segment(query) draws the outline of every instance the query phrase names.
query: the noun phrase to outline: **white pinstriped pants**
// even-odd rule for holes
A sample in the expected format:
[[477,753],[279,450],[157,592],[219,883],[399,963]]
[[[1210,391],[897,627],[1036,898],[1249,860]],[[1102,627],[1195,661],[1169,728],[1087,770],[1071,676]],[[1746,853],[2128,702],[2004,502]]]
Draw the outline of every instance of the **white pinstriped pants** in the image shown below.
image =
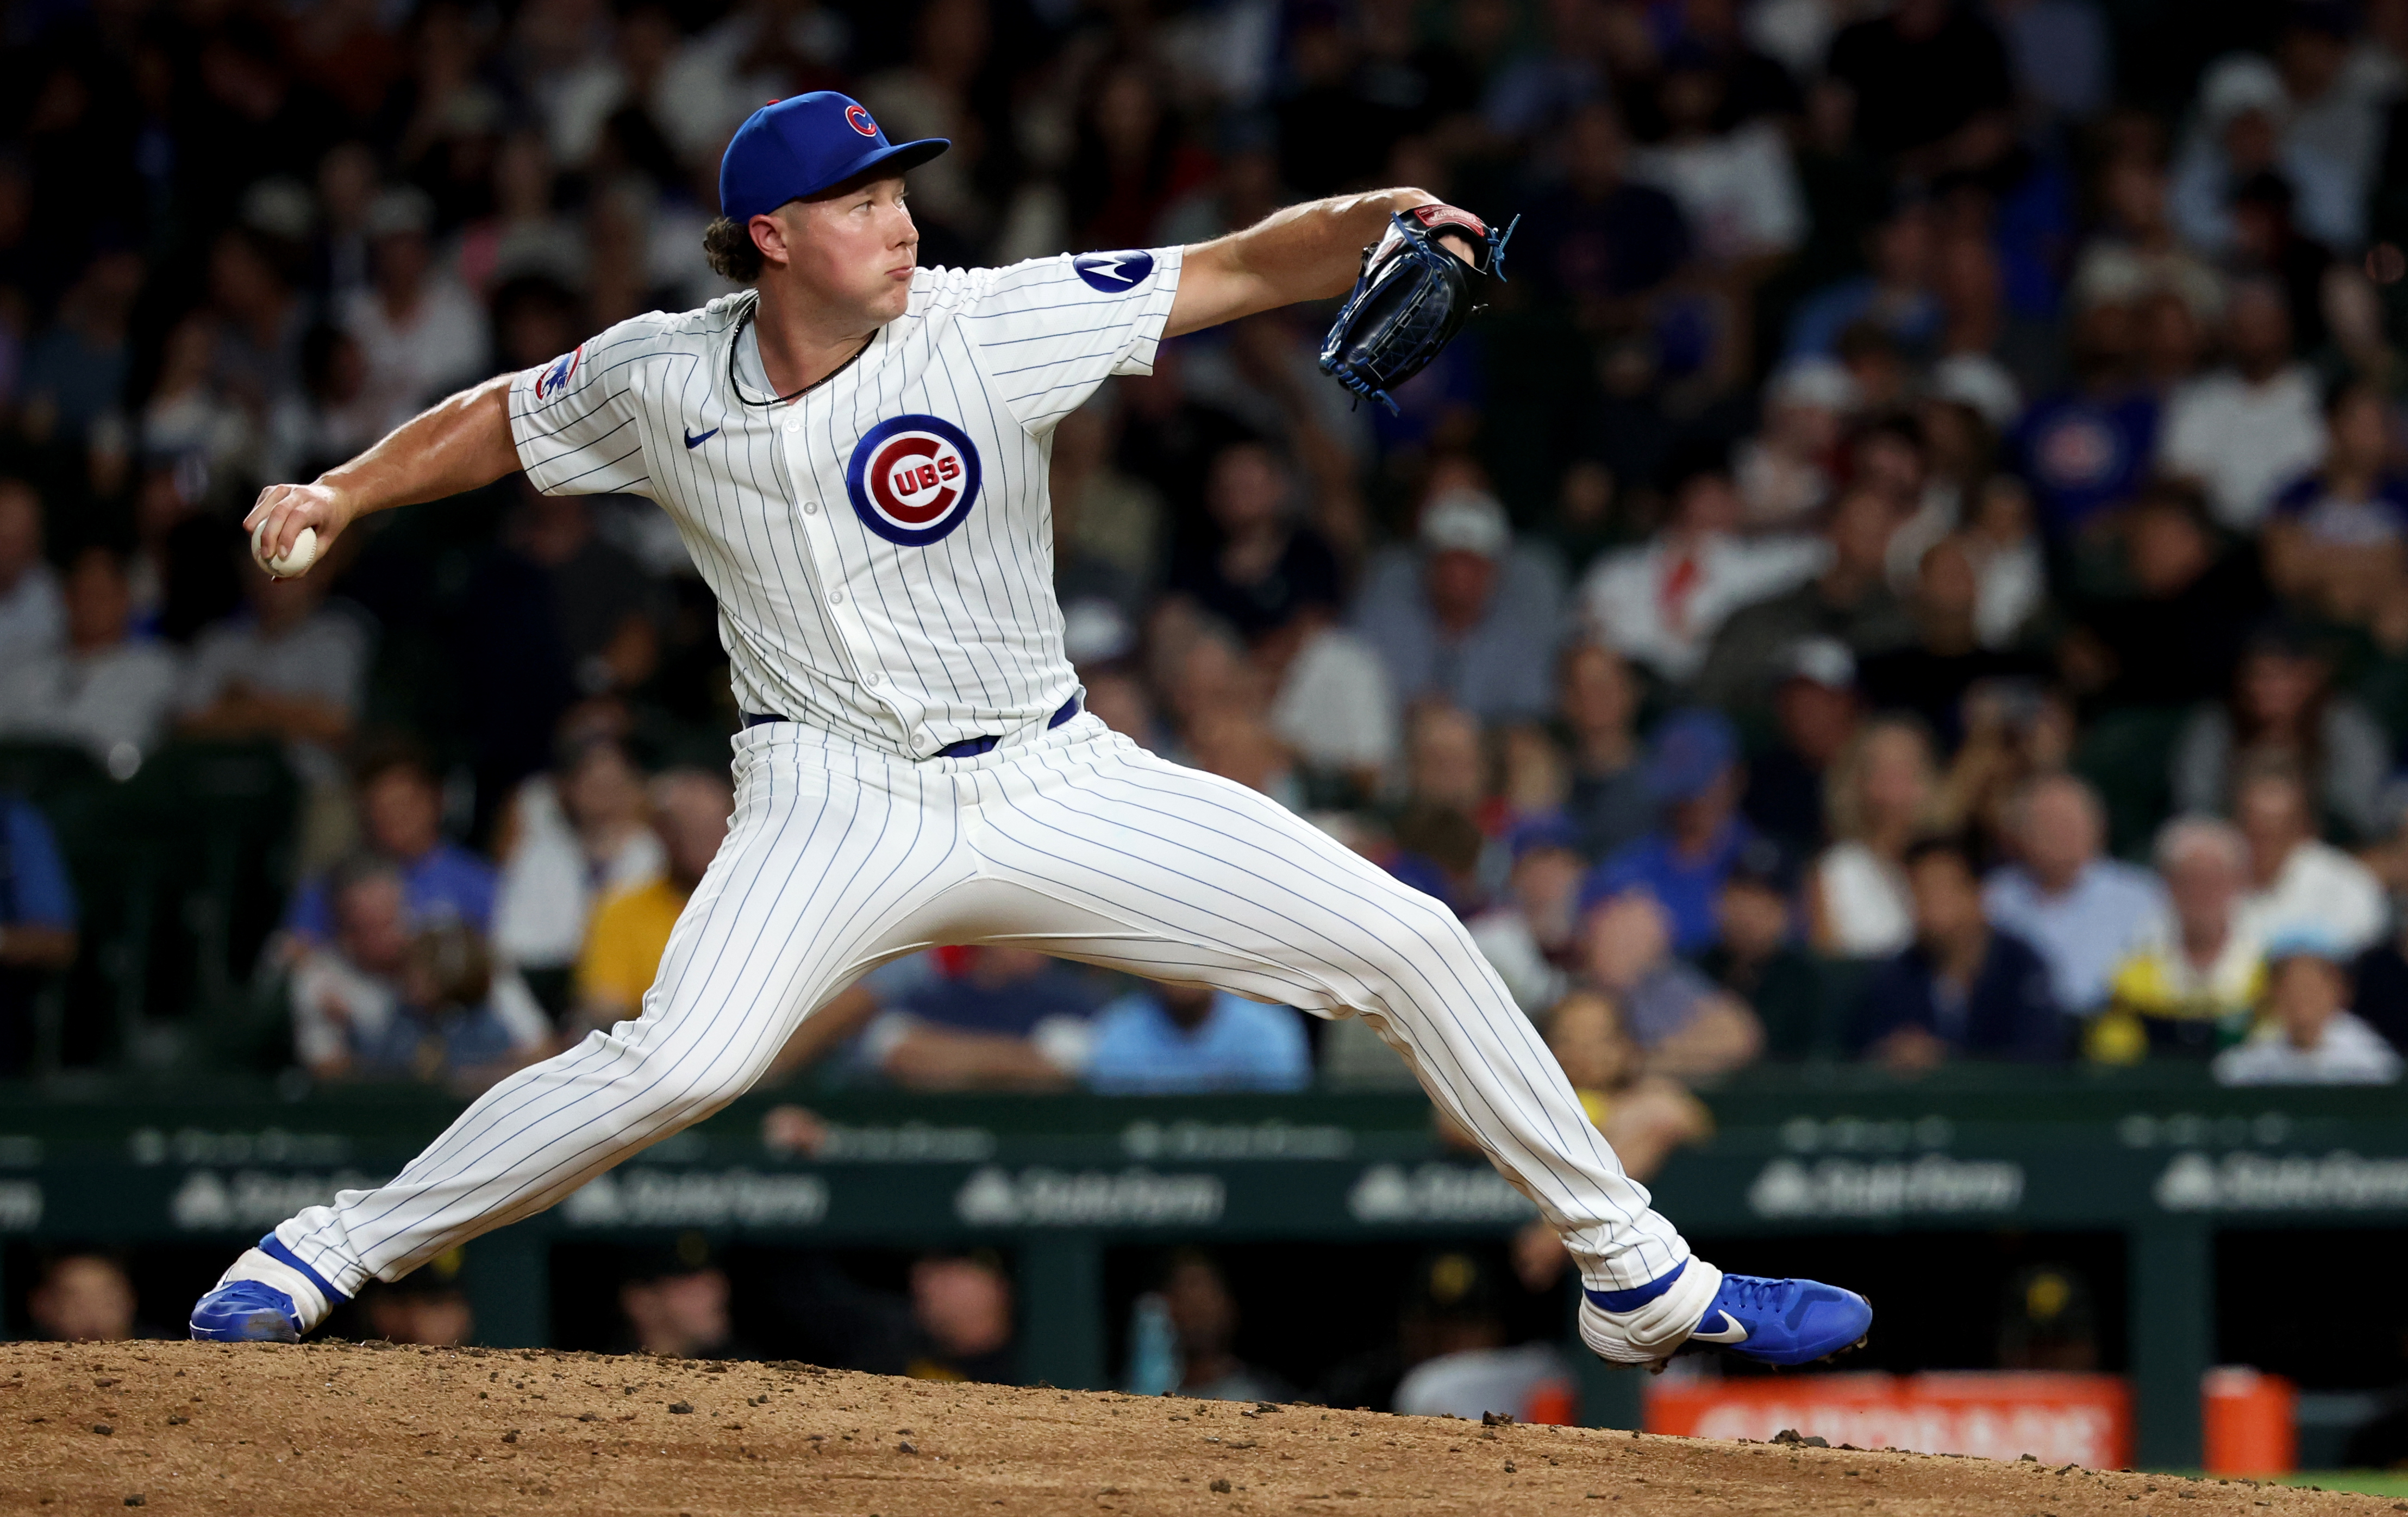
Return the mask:
[[802,1019],[871,966],[932,945],[1001,941],[1156,979],[1197,982],[1327,1016],[1361,1015],[1406,1059],[1430,1095],[1564,1236],[1590,1287],[1623,1290],[1651,1281],[1688,1257],[1688,1247],[1589,1123],[1557,1064],[1452,914],[1254,791],[1154,757],[1084,713],[1055,730],[1027,730],[979,757],[912,762],[791,721],[749,728],[734,738],[737,801],[729,836],[676,925],[641,1014],[493,1086],[391,1182],[306,1210],[276,1230],[295,1254],[348,1295],[372,1278],[394,1280],[457,1244],[556,1204],[584,1181],[724,1107],[761,1077]]

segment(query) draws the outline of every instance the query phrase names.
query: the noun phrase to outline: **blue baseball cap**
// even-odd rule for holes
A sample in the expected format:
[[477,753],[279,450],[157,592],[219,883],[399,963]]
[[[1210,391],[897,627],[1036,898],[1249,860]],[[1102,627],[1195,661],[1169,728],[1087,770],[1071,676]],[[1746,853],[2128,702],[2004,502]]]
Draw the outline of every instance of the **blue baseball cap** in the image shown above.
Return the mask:
[[1738,733],[1727,717],[1710,708],[1688,708],[1668,715],[1656,733],[1644,772],[1646,790],[1658,804],[1686,802],[1706,792],[1739,757]]
[[1544,849],[1582,852],[1582,837],[1576,825],[1561,812],[1552,810],[1526,817],[1516,822],[1509,830],[1505,838],[1512,861],[1518,864],[1526,854]]
[[839,92],[819,91],[774,101],[752,113],[736,133],[724,154],[719,184],[722,214],[740,224],[795,199],[815,194],[878,166],[897,174],[935,158],[950,146],[949,138],[928,138],[893,145],[864,106]]

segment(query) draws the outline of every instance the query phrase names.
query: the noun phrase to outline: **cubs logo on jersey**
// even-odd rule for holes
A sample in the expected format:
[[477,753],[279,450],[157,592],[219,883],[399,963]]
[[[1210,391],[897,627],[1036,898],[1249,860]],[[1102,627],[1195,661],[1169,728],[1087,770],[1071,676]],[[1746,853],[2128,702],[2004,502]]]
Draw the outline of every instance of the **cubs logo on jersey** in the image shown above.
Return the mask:
[[581,345],[556,360],[538,376],[534,386],[536,398],[539,401],[552,399],[566,386],[581,362],[582,349]]
[[858,517],[873,532],[891,542],[909,547],[926,546],[956,531],[975,506],[981,486],[981,461],[974,446],[963,430],[941,418],[922,414],[905,414],[882,422],[866,433],[853,451],[847,472],[848,494]]
[[1107,293],[1120,293],[1133,289],[1152,273],[1155,262],[1150,253],[1142,250],[1080,254],[1073,259],[1073,266],[1082,281],[1092,288]]

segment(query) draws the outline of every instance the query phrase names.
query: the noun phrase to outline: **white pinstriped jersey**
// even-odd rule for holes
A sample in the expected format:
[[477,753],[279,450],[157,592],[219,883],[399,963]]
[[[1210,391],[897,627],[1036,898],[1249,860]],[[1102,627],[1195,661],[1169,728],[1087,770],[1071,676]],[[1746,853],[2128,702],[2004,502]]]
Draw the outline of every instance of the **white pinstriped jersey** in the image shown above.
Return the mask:
[[1076,692],[1054,587],[1048,468],[1053,426],[1113,374],[1148,374],[1177,289],[1180,249],[1034,260],[1004,269],[919,269],[906,314],[881,329],[856,361],[791,403],[771,405],[750,318],[758,295],[743,292],[688,313],[634,317],[513,382],[509,405],[516,450],[530,479],[547,494],[628,493],[649,496],[669,512],[715,596],[738,707],[827,727],[895,752],[922,758],[962,739],[1004,733],[1050,716]]

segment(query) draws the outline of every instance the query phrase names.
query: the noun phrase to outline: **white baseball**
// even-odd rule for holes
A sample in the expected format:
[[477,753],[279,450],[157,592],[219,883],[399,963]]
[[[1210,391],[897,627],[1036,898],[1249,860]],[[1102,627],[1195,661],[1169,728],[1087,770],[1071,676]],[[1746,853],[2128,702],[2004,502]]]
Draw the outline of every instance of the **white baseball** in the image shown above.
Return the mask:
[[307,572],[319,557],[318,537],[313,527],[304,525],[288,552],[273,559],[264,556],[264,537],[268,526],[268,520],[264,518],[252,531],[251,547],[254,560],[272,576],[282,579],[295,578]]

